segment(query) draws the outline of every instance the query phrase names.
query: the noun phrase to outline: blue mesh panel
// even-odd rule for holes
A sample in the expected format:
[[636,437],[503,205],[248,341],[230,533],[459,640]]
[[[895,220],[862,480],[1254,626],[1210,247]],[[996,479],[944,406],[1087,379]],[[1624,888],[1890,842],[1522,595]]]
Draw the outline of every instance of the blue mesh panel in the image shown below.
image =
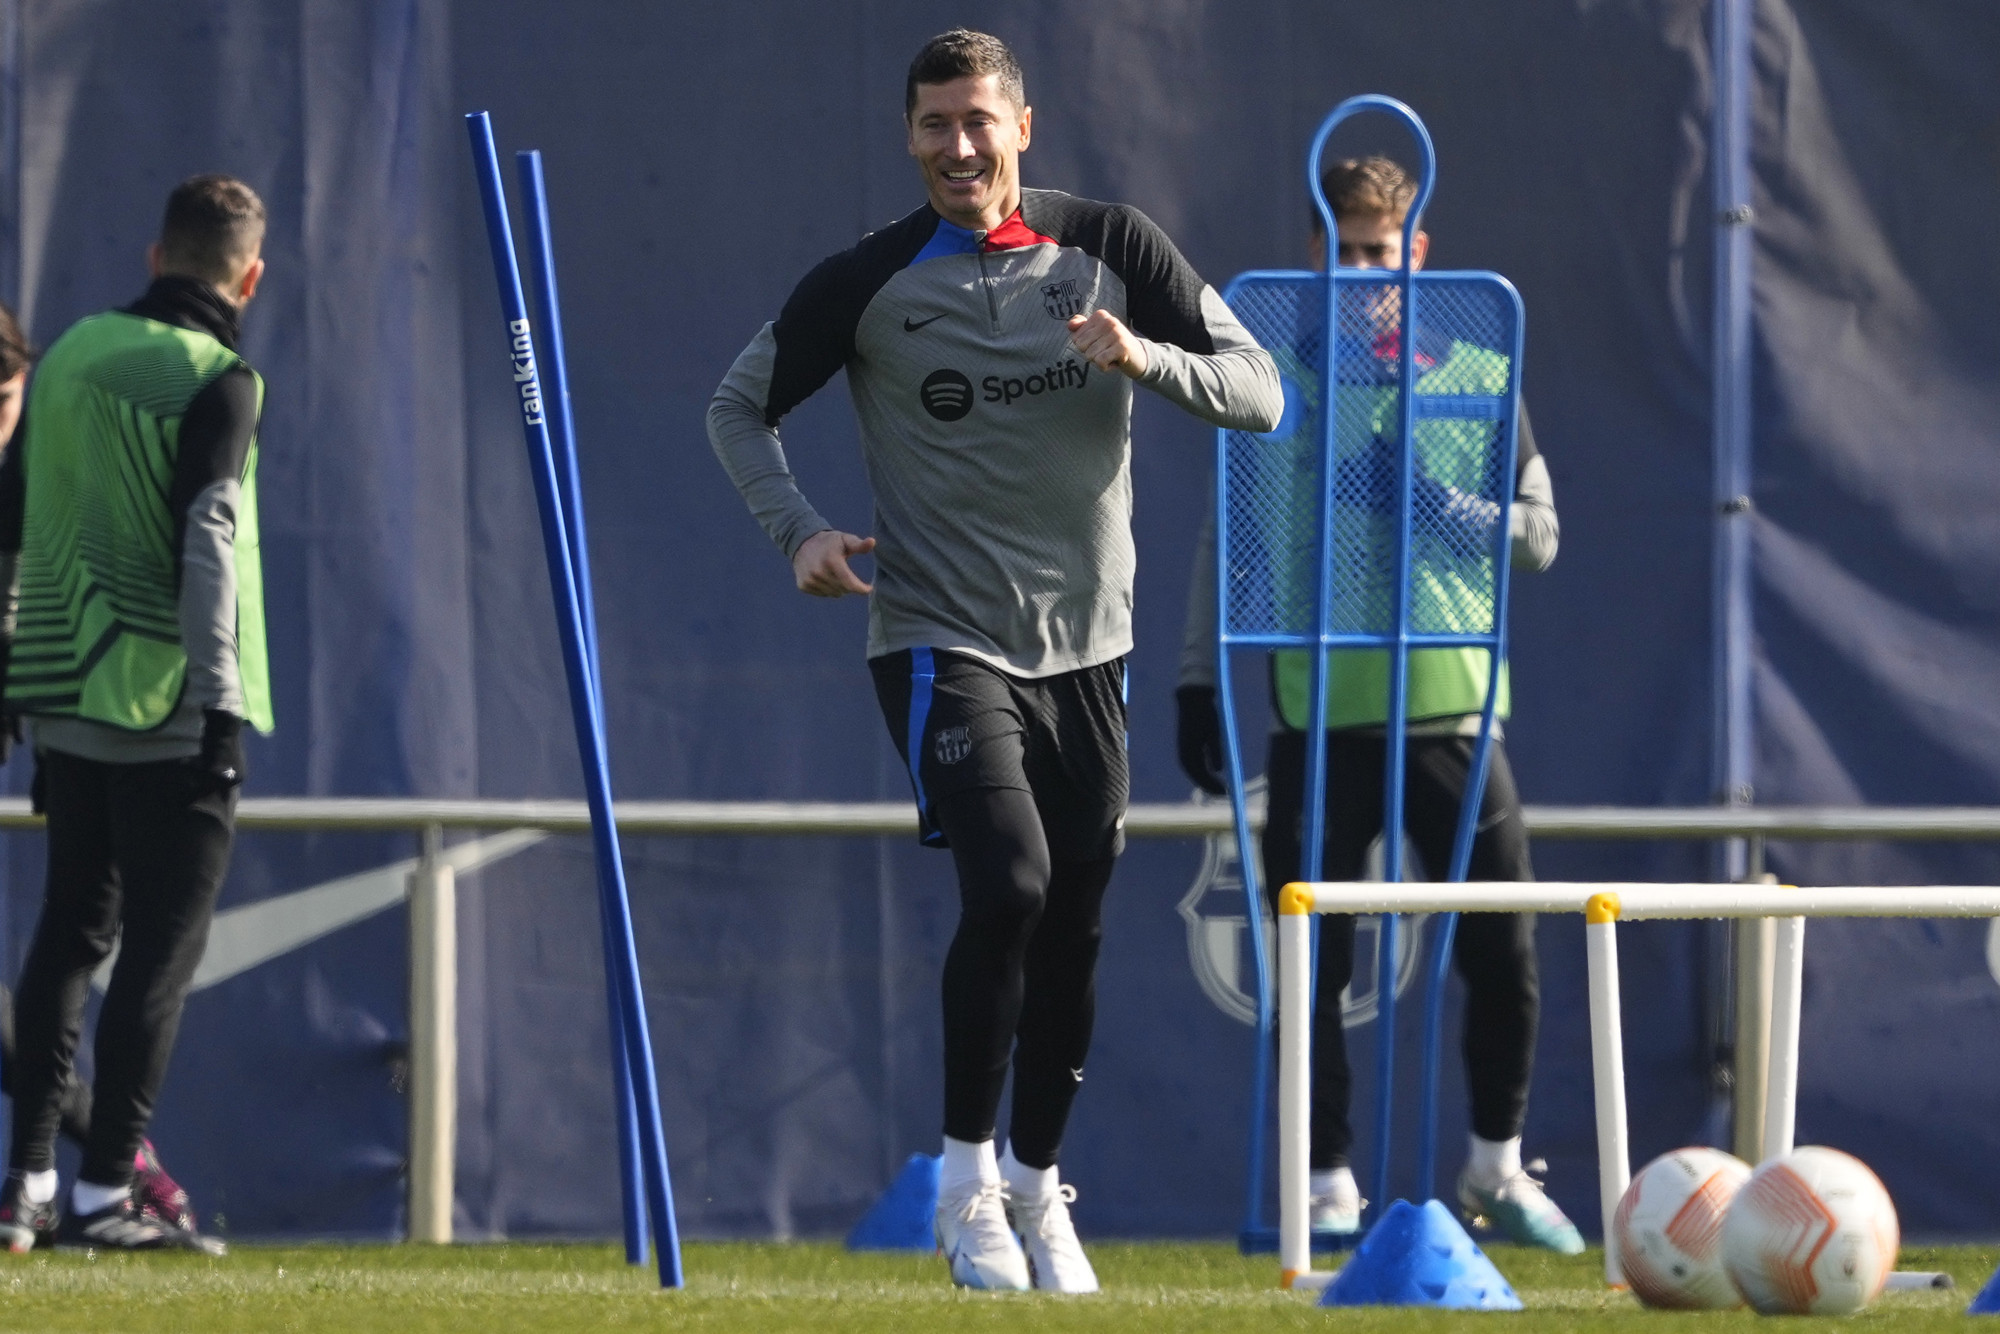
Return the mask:
[[[1327,486],[1322,431],[1324,279],[1311,273],[1249,274],[1231,286],[1227,300],[1254,337],[1273,354],[1284,383],[1286,412],[1276,431],[1263,435],[1225,430],[1222,445],[1224,543],[1223,634],[1311,641],[1316,633],[1314,609],[1320,514],[1325,505],[1331,554],[1326,591],[1329,631],[1335,635],[1393,637],[1400,364],[1405,342],[1399,290],[1392,278],[1340,280],[1333,357],[1331,479]],[[1497,562],[1506,552],[1498,523],[1512,479],[1505,477],[1505,427],[1512,418],[1518,383],[1519,300],[1505,282],[1486,274],[1416,275],[1415,416],[1411,513],[1409,630],[1414,636],[1494,634]]]
[[1253,278],[1237,283],[1228,295],[1230,304],[1251,335],[1275,357],[1283,384],[1285,413],[1277,428],[1267,435],[1223,431],[1225,584],[1223,600],[1225,633],[1302,635],[1313,633],[1314,531],[1318,514],[1320,413],[1317,365],[1322,318],[1318,285],[1309,281]]

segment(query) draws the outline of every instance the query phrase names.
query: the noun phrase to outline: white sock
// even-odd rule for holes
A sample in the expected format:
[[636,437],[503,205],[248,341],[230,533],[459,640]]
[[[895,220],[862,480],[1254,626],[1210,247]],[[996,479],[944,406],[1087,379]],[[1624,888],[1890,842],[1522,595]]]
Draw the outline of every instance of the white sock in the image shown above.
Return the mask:
[[1490,1141],[1469,1134],[1469,1154],[1467,1174],[1472,1182],[1483,1187],[1494,1188],[1522,1171],[1520,1136],[1504,1141]]
[[986,1183],[995,1183],[1001,1180],[993,1141],[989,1139],[975,1143],[959,1140],[946,1136],[943,1140],[943,1149],[940,1182],[940,1194],[956,1194]]
[[53,1169],[38,1171],[25,1171],[21,1174],[23,1196],[29,1204],[38,1205],[52,1202],[55,1198],[58,1184],[57,1172]]
[[78,1179],[73,1186],[71,1196],[71,1208],[79,1215],[92,1214],[130,1198],[130,1187],[101,1185]]
[[1000,1174],[1014,1196],[1024,1198],[1040,1198],[1053,1196],[1059,1188],[1058,1169],[1053,1165],[1044,1169],[1033,1168],[1018,1162],[1010,1144],[999,1162]]

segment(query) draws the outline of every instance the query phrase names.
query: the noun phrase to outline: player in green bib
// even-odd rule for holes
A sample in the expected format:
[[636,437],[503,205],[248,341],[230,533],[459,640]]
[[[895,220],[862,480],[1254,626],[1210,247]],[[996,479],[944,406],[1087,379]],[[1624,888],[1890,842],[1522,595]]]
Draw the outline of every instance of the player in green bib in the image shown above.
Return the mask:
[[[31,384],[24,426],[0,466],[0,573],[7,591],[5,711],[33,727],[36,803],[48,816],[46,897],[16,992],[16,1062],[9,1170],[0,1204],[0,1241],[22,1250],[46,1240],[107,1250],[190,1248],[220,1253],[221,1245],[171,1221],[142,1215],[131,1193],[133,1166],[169,1062],[189,984],[201,957],[231,849],[237,790],[244,775],[242,724],[272,728],[258,545],[255,444],[264,384],[236,351],[240,316],[263,275],[264,205],[243,182],[213,174],[184,181],[169,197],[160,239],[148,253],[154,282],[135,304],[80,320],[50,346]],[[119,952],[98,1022],[92,1124],[66,1210],[57,1208],[54,1149],[62,1092],[71,1077],[90,976],[116,946]]]
[[[1522,1166],[1521,1144],[1539,1015],[1539,989],[1532,914],[1466,914],[1457,929],[1454,960],[1467,988],[1464,1046],[1471,1126],[1468,1158],[1456,1184],[1460,1206],[1522,1244],[1575,1253],[1583,1244],[1577,1230]],[[1483,648],[1430,648],[1408,654],[1406,828],[1428,874],[1446,876],[1489,680],[1490,656]],[[1358,879],[1382,823],[1390,659],[1387,650],[1347,650],[1328,655],[1328,730],[1324,879]],[[1340,998],[1352,978],[1355,922],[1351,914],[1321,917],[1309,1148],[1313,1226],[1334,1231],[1356,1230],[1363,1205],[1348,1161],[1350,1080]],[[1307,652],[1287,649],[1271,654],[1274,719],[1267,771],[1269,816],[1260,851],[1265,885],[1271,892],[1300,875],[1311,667]],[[1198,787],[1223,793],[1221,729],[1216,710],[1214,526],[1211,514],[1198,545],[1178,695],[1180,763]],[[1338,227],[1338,263],[1345,268],[1400,268],[1402,231],[1417,185],[1394,161],[1374,156],[1333,165],[1322,183]],[[1414,439],[1416,503],[1456,520],[1459,535],[1486,542],[1499,513],[1478,488],[1486,445],[1448,421],[1419,421]],[[1393,360],[1403,349],[1394,331],[1379,349],[1341,347],[1343,382],[1366,381],[1369,358],[1381,359],[1381,385],[1367,430],[1348,432],[1352,451],[1335,461],[1349,494],[1389,495],[1396,465]],[[1520,803],[1504,748],[1495,736],[1468,873],[1469,880],[1533,880]],[[1516,570],[1543,571],[1555,558],[1559,533],[1548,472],[1522,408],[1511,520],[1511,560]],[[1510,369],[1502,353],[1462,342],[1427,345],[1411,346],[1419,394],[1504,394]],[[1415,549],[1411,559],[1431,614],[1477,629],[1492,598],[1463,560],[1427,560]],[[1301,493],[1274,506],[1291,518],[1274,529],[1272,540],[1311,541],[1317,495]],[[1509,679],[1502,663],[1495,723],[1509,715]],[[1429,237],[1414,231],[1410,267],[1422,268]],[[1313,267],[1323,268],[1325,239],[1315,210]],[[1415,542],[1451,541],[1452,530],[1440,524]],[[1386,511],[1360,520],[1387,527]],[[1311,385],[1310,367],[1287,377]]]

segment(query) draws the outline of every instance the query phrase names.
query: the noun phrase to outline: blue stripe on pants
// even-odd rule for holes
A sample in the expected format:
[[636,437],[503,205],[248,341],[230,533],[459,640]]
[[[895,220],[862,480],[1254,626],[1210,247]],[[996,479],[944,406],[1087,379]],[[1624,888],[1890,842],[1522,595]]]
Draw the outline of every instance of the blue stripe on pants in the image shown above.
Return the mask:
[[[935,676],[935,662],[932,650],[926,647],[911,649],[912,667],[912,683],[906,746],[908,767],[912,781],[920,819],[928,823],[928,799],[921,776],[920,765],[924,735],[932,702]],[[923,841],[932,842],[937,836],[932,835]]]

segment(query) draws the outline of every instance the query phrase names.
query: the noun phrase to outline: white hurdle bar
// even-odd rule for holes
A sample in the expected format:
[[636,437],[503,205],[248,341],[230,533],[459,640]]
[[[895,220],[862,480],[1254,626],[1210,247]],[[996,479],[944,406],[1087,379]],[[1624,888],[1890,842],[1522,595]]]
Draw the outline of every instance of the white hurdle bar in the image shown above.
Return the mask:
[[1749,884],[1482,882],[1457,884],[1342,882],[1289,884],[1278,895],[1279,1141],[1279,1248],[1283,1286],[1322,1287],[1328,1275],[1312,1271],[1309,1227],[1310,971],[1309,913],[1578,912],[1585,916],[1601,1207],[1606,1230],[1606,1280],[1615,1287],[1623,1282],[1607,1229],[1630,1178],[1616,944],[1618,921],[1717,918],[1778,918],[1778,956],[1774,990],[1764,1158],[1790,1153],[1795,1129],[1804,929],[1806,917],[2000,918],[2000,886],[1793,887]]

